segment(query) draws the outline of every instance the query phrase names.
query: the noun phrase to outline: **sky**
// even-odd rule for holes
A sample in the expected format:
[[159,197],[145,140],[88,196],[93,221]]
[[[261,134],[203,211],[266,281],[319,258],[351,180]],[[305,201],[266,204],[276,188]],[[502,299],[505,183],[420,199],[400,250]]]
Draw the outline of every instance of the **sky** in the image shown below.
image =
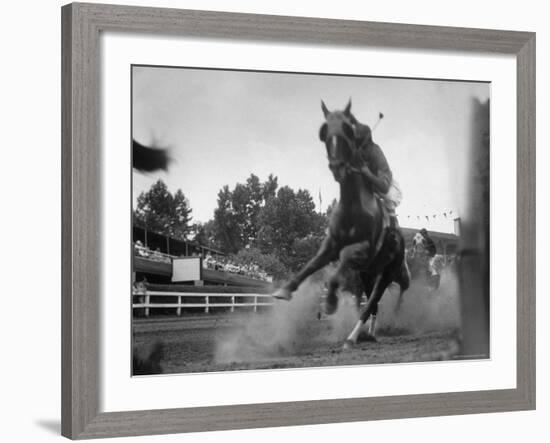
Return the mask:
[[181,189],[189,200],[194,221],[205,222],[213,217],[218,192],[225,184],[232,188],[253,173],[263,182],[271,173],[278,177],[279,186],[307,189],[314,199],[317,209],[325,210],[328,204],[339,195],[339,188],[328,168],[325,146],[318,138],[318,131],[324,120],[320,105],[322,98],[330,110],[343,109],[351,97],[352,111],[360,122],[374,126],[381,111],[385,116],[374,131],[373,139],[383,150],[403,194],[403,200],[397,211],[401,226],[453,233],[453,218],[460,215],[460,208],[467,196],[464,178],[468,160],[472,106],[473,100],[488,100],[491,86],[486,83],[310,74],[280,73],[135,66],[133,70],[133,137],[142,144],[168,147],[174,160],[168,172],[146,174],[133,172],[133,200],[160,178],[166,182],[171,192]]

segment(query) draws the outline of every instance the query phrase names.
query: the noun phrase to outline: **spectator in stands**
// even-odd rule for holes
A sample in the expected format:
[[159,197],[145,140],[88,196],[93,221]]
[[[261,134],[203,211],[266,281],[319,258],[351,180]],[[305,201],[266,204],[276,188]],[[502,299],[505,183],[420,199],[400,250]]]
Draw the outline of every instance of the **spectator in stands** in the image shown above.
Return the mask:
[[208,269],[220,270],[225,272],[242,275],[252,278],[268,281],[272,281],[272,277],[270,276],[262,269],[258,265],[247,260],[243,261],[239,260],[235,257],[217,256],[213,256],[208,252],[203,259],[203,268]]
[[138,255],[142,257],[148,257],[149,253],[147,248],[143,246],[142,242],[139,240],[137,240],[134,245],[134,252]]

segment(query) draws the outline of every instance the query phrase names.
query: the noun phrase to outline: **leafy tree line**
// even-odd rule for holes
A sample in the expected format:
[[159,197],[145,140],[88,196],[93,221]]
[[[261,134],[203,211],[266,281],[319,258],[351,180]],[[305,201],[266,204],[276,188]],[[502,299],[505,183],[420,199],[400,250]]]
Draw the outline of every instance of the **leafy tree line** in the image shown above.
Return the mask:
[[135,210],[133,212],[133,223],[137,225],[162,234],[176,238],[186,239],[191,231],[190,223],[192,210],[187,199],[179,188],[174,194],[171,194],[166,185],[160,178],[147,192],[143,192],[138,196]]
[[145,227],[169,235],[181,238],[191,238],[200,244],[214,248],[235,256],[239,261],[255,263],[277,278],[284,278],[289,271],[295,271],[308,261],[318,250],[328,223],[328,215],[315,212],[315,205],[312,197],[307,190],[300,189],[296,191],[287,186],[279,187],[277,177],[271,175],[263,183],[256,175],[251,174],[244,183],[237,183],[232,190],[227,185],[218,191],[217,205],[212,219],[205,223],[191,223],[191,209],[187,200],[180,189],[172,196],[161,180],[154,184],[149,191],[141,194],[138,198],[134,219]]

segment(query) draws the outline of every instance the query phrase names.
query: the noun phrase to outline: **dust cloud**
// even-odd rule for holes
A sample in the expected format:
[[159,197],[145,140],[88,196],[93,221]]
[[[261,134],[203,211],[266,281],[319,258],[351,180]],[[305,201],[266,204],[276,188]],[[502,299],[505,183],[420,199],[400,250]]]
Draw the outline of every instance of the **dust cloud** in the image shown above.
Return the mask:
[[[274,363],[270,367],[276,367],[277,359],[283,357],[304,354],[316,349],[338,348],[350,332],[359,316],[353,296],[345,292],[339,294],[339,304],[337,312],[330,317],[321,313],[323,288],[322,283],[308,280],[295,292],[291,301],[276,301],[276,305],[268,311],[243,317],[238,327],[227,333],[219,336],[216,343],[215,360],[219,364],[265,361]],[[413,281],[410,288],[404,293],[403,302],[399,311],[395,310],[400,288],[392,284],[381,299],[377,319],[377,336],[415,335],[458,328],[460,324],[460,314],[457,279],[453,271],[447,269],[442,272],[440,289],[430,292],[425,285],[418,281]]]
[[317,340],[312,332],[315,324],[319,322],[320,304],[320,299],[322,292],[322,285],[308,280],[294,293],[291,301],[275,301],[275,306],[268,311],[247,317],[242,327],[218,340],[215,356],[217,363],[224,363],[261,360],[294,354],[302,347],[311,344],[311,340]]
[[379,310],[377,320],[377,333],[381,335],[424,334],[430,332],[460,328],[460,305],[457,276],[452,269],[448,268],[443,270],[441,277],[440,287],[436,290],[431,291],[421,280],[413,280],[409,289],[404,293],[402,306],[396,313],[395,308],[397,303],[399,291],[398,286],[392,286],[383,297],[379,305]]

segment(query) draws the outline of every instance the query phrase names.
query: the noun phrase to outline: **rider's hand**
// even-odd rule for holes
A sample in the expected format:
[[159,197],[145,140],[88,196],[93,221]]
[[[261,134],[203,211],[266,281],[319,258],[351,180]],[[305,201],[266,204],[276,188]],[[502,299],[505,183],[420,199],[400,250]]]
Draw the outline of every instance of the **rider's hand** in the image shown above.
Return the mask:
[[373,175],[371,171],[368,167],[368,166],[365,165],[360,168],[355,167],[351,166],[348,166],[348,170],[351,172],[360,174],[364,175],[368,177],[372,177]]
[[360,172],[368,178],[375,177],[375,176],[367,165],[364,165],[360,170]]

